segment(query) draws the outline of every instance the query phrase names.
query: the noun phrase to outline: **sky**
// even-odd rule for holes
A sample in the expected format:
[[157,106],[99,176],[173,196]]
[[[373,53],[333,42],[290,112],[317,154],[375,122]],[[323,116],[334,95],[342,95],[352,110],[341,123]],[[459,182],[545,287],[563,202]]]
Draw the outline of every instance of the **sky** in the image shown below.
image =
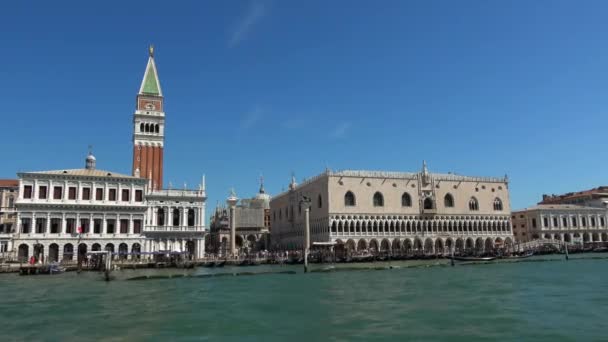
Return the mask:
[[12,1],[1,4],[0,19],[1,178],[15,178],[17,172],[83,167],[88,145],[92,145],[98,168],[130,174],[132,159],[132,124],[135,102],[148,57],[148,44],[155,45],[155,59],[165,100],[166,122],[164,185],[197,187],[204,173],[207,180],[208,214],[218,201],[224,203],[232,186],[241,198],[254,196],[263,174],[267,192],[274,195],[286,189],[293,172],[299,182],[326,170],[358,169],[415,172],[425,159],[431,172],[500,177],[509,175],[511,207],[520,208],[536,204],[544,193],[561,193],[608,185],[605,147],[608,103],[608,1],[369,1],[353,0],[317,1],[147,1]]

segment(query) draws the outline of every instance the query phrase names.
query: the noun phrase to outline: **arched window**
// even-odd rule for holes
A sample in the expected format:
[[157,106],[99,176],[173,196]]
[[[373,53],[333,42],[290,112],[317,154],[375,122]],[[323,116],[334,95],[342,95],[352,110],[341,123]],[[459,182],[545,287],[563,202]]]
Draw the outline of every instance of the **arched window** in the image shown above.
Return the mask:
[[318,208],[322,208],[322,197],[319,193],[318,198]]
[[373,205],[376,207],[383,207],[384,205],[383,195],[379,192],[376,192],[373,197]]
[[155,133],[159,133],[159,126],[157,123],[155,126]]
[[454,207],[454,200],[452,195],[448,193],[448,194],[445,195],[444,200],[444,205],[447,209],[448,208]]
[[472,197],[469,202],[469,209],[472,211],[478,211],[479,209],[479,207],[477,199],[474,197]]
[[348,191],[345,195],[344,200],[345,206],[355,206],[356,204],[356,199],[354,194],[350,191]]
[[145,125],[145,132],[149,132],[150,130],[149,125],[147,122]]
[[434,209],[434,203],[432,199],[433,198],[427,197],[424,201],[424,209],[429,210]]
[[407,192],[405,194],[404,192],[401,199],[402,201],[402,206],[405,207],[410,207],[412,206],[412,202],[411,197]]
[[140,126],[140,132],[144,132],[144,123],[141,123]]
[[174,208],[173,211],[173,226],[180,226],[180,212],[179,208]]
[[495,211],[501,211],[503,210],[503,206],[502,202],[499,198],[495,198],[494,202],[493,203],[493,207]]

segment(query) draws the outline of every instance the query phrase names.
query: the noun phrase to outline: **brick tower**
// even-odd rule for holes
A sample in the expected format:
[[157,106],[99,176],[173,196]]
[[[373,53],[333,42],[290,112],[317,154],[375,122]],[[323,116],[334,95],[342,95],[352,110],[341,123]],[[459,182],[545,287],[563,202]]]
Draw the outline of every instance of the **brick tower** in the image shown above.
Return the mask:
[[136,98],[136,109],[134,115],[133,154],[133,163],[132,172],[134,176],[142,177],[148,179],[153,189],[162,189],[163,171],[163,159],[165,116],[162,92],[154,59],[154,50],[152,45],[149,49],[149,57],[139,92]]

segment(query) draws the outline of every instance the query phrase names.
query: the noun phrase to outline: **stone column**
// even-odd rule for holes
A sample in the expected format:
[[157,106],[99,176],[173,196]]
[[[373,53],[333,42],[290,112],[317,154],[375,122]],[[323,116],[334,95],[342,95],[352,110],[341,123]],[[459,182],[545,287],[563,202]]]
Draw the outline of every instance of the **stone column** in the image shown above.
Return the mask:
[[59,229],[60,234],[65,234],[67,230],[66,221],[66,217],[65,213],[66,212],[62,213],[61,225],[60,230]]
[[51,215],[49,211],[46,216],[46,223],[45,232],[46,234],[50,234],[50,227]]
[[230,209],[230,252],[233,256],[237,253],[236,246],[236,210],[235,206],[231,206]]

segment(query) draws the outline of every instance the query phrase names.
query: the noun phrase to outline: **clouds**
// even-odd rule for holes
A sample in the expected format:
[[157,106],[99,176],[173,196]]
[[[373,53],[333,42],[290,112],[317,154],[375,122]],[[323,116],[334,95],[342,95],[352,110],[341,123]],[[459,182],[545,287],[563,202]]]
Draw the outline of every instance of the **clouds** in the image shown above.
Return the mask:
[[267,11],[267,7],[265,3],[259,0],[255,0],[251,2],[251,3],[249,8],[247,12],[237,24],[231,34],[228,44],[231,47],[235,47],[242,41],[247,38],[251,31],[260,20],[266,15]]

